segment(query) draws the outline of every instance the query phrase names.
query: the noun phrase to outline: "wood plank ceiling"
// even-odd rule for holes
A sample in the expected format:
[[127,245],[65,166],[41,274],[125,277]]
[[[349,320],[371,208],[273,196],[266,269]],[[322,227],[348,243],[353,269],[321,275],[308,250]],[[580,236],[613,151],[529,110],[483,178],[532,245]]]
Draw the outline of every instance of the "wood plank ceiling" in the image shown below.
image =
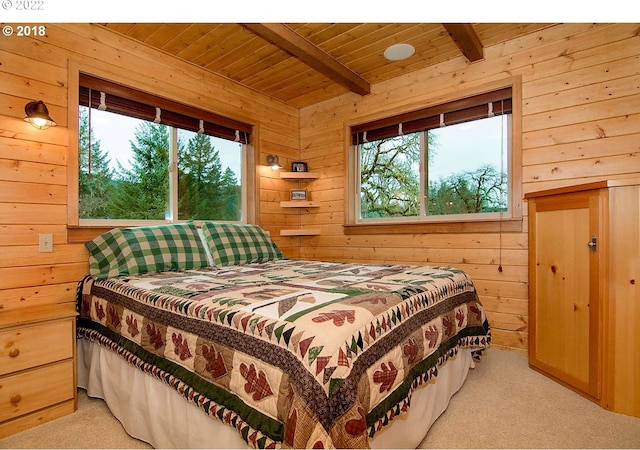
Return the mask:
[[[483,58],[483,48],[553,25],[524,23],[450,24],[424,23],[305,23],[283,24],[244,24],[224,23],[214,24],[192,23],[159,24],[147,23],[106,23],[107,28],[190,62],[243,85],[296,107],[301,108],[350,92],[366,96],[371,85],[454,58],[463,57],[472,63]],[[382,56],[386,48],[397,43],[411,44],[415,49],[415,54],[406,60],[390,61]]]

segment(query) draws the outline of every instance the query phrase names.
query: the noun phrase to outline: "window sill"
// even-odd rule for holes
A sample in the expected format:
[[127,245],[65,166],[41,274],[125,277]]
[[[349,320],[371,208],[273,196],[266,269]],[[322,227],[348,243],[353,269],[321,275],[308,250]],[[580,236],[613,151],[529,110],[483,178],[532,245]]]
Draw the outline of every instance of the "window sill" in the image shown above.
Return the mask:
[[395,234],[424,234],[447,233],[509,233],[522,232],[522,218],[508,218],[500,220],[453,221],[441,222],[427,222],[411,223],[407,222],[397,223],[355,224],[344,224],[344,235],[376,234],[374,235]]
[[67,225],[68,243],[84,243],[90,241],[101,234],[110,230],[114,228],[114,226],[104,225],[106,226],[99,226],[95,225],[89,226]]

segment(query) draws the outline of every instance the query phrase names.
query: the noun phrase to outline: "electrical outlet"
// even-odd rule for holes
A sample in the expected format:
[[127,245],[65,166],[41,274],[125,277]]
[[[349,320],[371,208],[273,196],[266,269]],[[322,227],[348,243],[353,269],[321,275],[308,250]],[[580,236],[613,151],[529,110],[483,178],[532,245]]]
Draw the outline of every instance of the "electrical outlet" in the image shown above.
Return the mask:
[[39,234],[39,252],[43,253],[44,252],[53,252],[53,235],[51,234]]

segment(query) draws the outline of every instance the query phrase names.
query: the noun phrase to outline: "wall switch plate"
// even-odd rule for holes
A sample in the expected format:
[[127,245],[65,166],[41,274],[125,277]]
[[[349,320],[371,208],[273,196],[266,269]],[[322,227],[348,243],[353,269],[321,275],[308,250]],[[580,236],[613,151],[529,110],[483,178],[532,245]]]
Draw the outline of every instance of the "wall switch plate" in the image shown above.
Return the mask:
[[53,252],[53,235],[51,234],[39,234],[39,252],[43,253],[44,252]]

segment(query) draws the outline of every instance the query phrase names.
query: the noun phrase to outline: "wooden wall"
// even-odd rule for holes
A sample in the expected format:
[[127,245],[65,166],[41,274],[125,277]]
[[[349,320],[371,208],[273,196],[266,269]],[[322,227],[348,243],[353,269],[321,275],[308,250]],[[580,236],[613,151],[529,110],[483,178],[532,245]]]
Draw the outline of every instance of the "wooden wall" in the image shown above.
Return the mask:
[[[416,73],[372,86],[372,94],[362,97],[350,94],[299,111],[142,45],[117,36],[99,26],[84,24],[48,24],[46,38],[7,38],[0,40],[0,309],[57,302],[73,302],[77,282],[88,270],[86,251],[81,243],[68,243],[67,218],[67,193],[68,143],[67,117],[68,101],[68,59],[108,66],[168,97],[256,124],[259,223],[270,231],[287,256],[341,261],[402,262],[452,265],[467,270],[475,280],[493,327],[494,345],[525,352],[527,345],[527,249],[526,216],[521,233],[488,233],[345,236],[344,231],[346,124],[418,107],[422,102],[492,81],[520,75],[523,83],[523,193],[576,183],[621,177],[640,171],[640,150],[639,24],[562,24],[485,49],[485,59],[469,65],[462,57]],[[288,199],[290,183],[277,178],[275,173],[261,165],[269,153],[277,153],[285,167],[298,158],[307,161],[311,170],[321,172],[321,178],[308,185],[313,199],[322,202],[321,208],[298,211],[279,208],[279,201]],[[60,126],[44,131],[36,130],[22,120],[25,103],[43,98]],[[323,229],[320,237],[278,237],[279,230],[299,225]],[[38,236],[41,232],[54,234],[54,253],[38,253]],[[504,272],[496,270],[501,255]]]
[[[47,25],[46,38],[11,37],[0,39],[0,310],[49,303],[67,303],[73,307],[77,282],[88,272],[88,258],[83,243],[68,243],[67,218],[67,177],[70,133],[67,127],[67,108],[78,108],[75,104],[68,104],[68,74],[69,60],[115,72],[140,87],[144,86],[161,95],[257,125],[255,141],[258,181],[264,188],[260,192],[259,208],[265,215],[258,218],[267,229],[277,231],[275,224],[285,221],[287,214],[272,208],[272,200],[284,200],[289,195],[278,179],[276,183],[270,169],[261,165],[269,153],[277,153],[284,161],[298,157],[298,110],[241,87],[222,77],[215,77],[205,71],[142,45],[122,38],[99,26],[85,24]],[[37,130],[23,121],[25,103],[43,99],[59,126],[46,130]],[[54,251],[50,253],[38,253],[38,237],[40,233],[53,233]],[[282,241],[283,251],[297,252],[297,248],[287,248],[291,241]]]
[[[586,182],[623,177],[640,172],[640,24],[567,24],[553,26],[511,41],[486,48],[484,60],[469,65],[462,57],[416,73],[374,85],[370,95],[361,98],[352,94],[301,109],[300,155],[313,171],[321,171],[321,179],[309,185],[314,199],[323,202],[319,209],[302,212],[302,224],[322,228],[321,236],[298,238],[302,258],[346,261],[393,262],[456,266],[466,270],[475,281],[493,329],[493,345],[525,352],[528,344],[528,273],[526,216],[523,220],[523,232],[477,234],[345,235],[343,228],[345,220],[345,174],[347,125],[409,110],[462,90],[509,77],[521,76],[523,89],[522,148],[522,166],[523,193]],[[501,255],[503,272],[497,270]]]

